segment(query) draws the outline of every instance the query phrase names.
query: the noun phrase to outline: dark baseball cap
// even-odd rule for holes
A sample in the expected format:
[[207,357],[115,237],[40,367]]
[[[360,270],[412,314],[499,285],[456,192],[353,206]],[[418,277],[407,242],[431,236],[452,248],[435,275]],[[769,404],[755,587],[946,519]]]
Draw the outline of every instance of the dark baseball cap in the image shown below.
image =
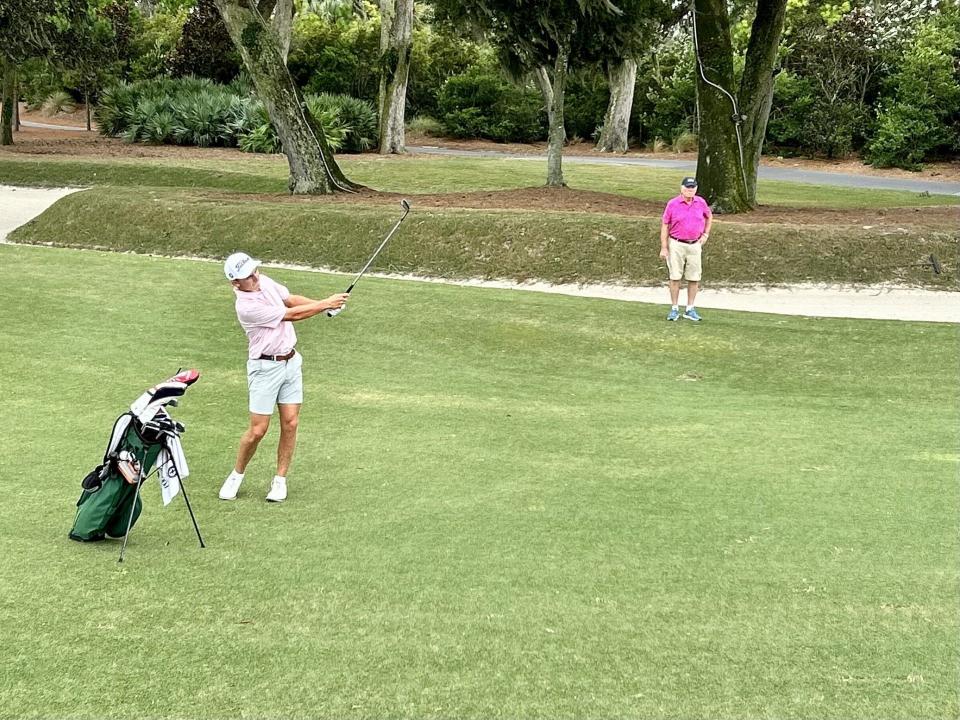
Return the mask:
[[698,183],[695,177],[684,177],[681,183],[682,187],[690,188],[694,188],[698,186]]

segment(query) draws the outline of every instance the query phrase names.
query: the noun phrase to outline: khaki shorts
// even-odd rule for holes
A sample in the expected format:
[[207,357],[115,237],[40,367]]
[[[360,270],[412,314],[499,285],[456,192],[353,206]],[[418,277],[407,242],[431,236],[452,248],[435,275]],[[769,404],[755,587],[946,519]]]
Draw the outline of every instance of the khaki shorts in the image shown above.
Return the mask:
[[699,242],[695,243],[682,243],[670,237],[668,244],[668,267],[670,280],[677,281],[684,279],[688,281],[699,282],[702,274],[701,258],[703,245]]
[[248,359],[247,366],[249,397],[249,409],[251,413],[263,415],[272,415],[276,404],[303,404],[303,392],[302,369],[303,359],[298,351],[289,361],[278,361],[259,359]]

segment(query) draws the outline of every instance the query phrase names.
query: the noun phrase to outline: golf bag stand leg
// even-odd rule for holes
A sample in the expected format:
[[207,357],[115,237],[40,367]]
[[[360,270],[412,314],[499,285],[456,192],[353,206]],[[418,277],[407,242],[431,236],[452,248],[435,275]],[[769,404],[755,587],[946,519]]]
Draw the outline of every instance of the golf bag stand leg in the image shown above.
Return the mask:
[[134,500],[132,504],[125,534],[118,561],[118,563],[122,563],[127,542],[136,506],[137,500],[139,499],[140,491],[143,481],[145,480],[142,463],[141,464],[140,471],[138,475],[137,485]]
[[190,504],[186,490],[182,480],[178,474],[178,480],[180,485],[180,489],[183,494],[184,499],[200,544],[201,549],[206,547]]

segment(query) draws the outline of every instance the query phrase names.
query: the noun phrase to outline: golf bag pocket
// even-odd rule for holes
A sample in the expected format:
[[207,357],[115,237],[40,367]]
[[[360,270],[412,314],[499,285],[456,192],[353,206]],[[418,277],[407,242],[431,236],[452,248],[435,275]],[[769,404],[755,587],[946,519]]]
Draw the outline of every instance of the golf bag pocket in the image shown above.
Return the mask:
[[[81,486],[85,493],[94,493],[101,489],[104,481],[109,473],[109,467],[107,463],[96,466],[90,473],[85,476],[81,483]],[[81,504],[83,496],[77,501],[77,507]]]

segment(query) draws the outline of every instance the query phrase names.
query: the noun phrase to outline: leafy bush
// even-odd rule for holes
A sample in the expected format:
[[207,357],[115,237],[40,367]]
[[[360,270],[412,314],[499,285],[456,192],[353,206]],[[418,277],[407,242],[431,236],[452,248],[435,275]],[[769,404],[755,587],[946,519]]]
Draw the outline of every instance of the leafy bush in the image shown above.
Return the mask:
[[438,96],[443,85],[449,78],[463,74],[472,68],[485,69],[495,73],[497,64],[492,48],[474,42],[451,32],[443,25],[432,26],[424,22],[415,26],[412,38],[411,59],[411,69],[407,92],[407,113],[411,116],[427,115],[433,117],[438,117]]
[[632,120],[638,138],[645,143],[656,137],[668,143],[684,132],[693,131],[696,109],[695,63],[690,38],[672,38],[639,62],[632,114]]
[[282,146],[271,124],[266,123],[257,127],[250,131],[238,136],[238,146],[243,152],[264,153],[278,153],[282,151]]
[[296,19],[287,65],[296,83],[307,94],[329,93],[347,95],[376,103],[379,87],[378,61],[379,53],[379,20],[338,15],[328,20],[316,14],[306,14]]
[[957,123],[960,118],[960,83],[954,60],[960,53],[960,14],[947,13],[922,27],[900,66],[887,82],[887,99],[881,106],[875,135],[868,149],[868,159],[877,166],[894,166],[915,169],[933,153],[956,147],[958,143]]
[[[134,143],[139,141],[155,143],[160,143],[172,140],[174,131],[174,121],[169,102],[166,98],[155,99],[151,97],[142,97],[136,104],[128,107],[125,113],[125,126],[120,134],[126,142]],[[162,133],[163,123],[156,123],[155,118],[160,113],[170,117],[169,130]]]
[[485,138],[505,142],[530,142],[543,139],[546,135],[546,119],[542,101],[538,92],[528,87],[520,87],[504,79],[501,75],[472,70],[468,73],[450,78],[443,86],[438,98],[438,107],[445,131],[454,137],[467,138]]
[[783,71],[776,76],[774,84],[774,94],[767,129],[766,139],[770,145],[779,148],[799,148],[803,146],[810,112],[814,104],[814,90],[809,79],[789,71]]
[[265,107],[261,101],[251,96],[235,96],[232,100],[228,126],[238,138],[259,128],[265,124],[269,125],[270,121]]
[[18,91],[20,98],[25,101],[29,110],[34,111],[41,110],[44,102],[53,93],[63,89],[62,73],[55,68],[50,62],[42,58],[32,58],[25,61],[18,69]]
[[221,17],[212,0],[198,0],[195,6],[190,12],[183,26],[182,33],[175,49],[170,56],[169,69],[171,74],[176,77],[196,76],[211,79],[221,83],[227,83],[237,76],[241,65],[239,54],[228,34]]
[[[129,142],[174,143],[202,146],[238,146],[247,152],[279,152],[281,144],[262,102],[248,93],[249,84],[240,79],[228,86],[219,85],[207,79],[190,77],[178,79],[163,78],[130,84],[120,83],[107,89],[94,112],[102,135],[122,137]],[[370,103],[347,96],[323,94],[305,97],[311,112],[323,128],[332,149],[358,152],[375,145],[377,129],[376,113]]]
[[51,94],[44,100],[42,108],[45,115],[50,116],[54,116],[60,113],[73,113],[76,109],[76,104],[71,95],[63,90],[57,90]]
[[689,131],[684,131],[678,135],[673,139],[672,148],[674,152],[680,153],[697,151],[698,147],[698,139],[697,135]]
[[599,136],[598,130],[603,124],[609,100],[609,91],[607,80],[597,68],[585,68],[569,74],[565,93],[564,110],[565,127],[570,138],[593,139]]
[[877,167],[899,167],[910,170],[919,170],[930,151],[939,146],[948,144],[951,139],[950,129],[944,125],[939,115],[934,109],[900,102],[881,110],[875,137],[869,147],[868,160]]
[[406,126],[406,130],[409,134],[430,137],[440,137],[443,133],[443,125],[433,117],[421,115],[408,122]]
[[177,129],[176,120],[173,112],[168,109],[158,109],[154,114],[146,119],[142,126],[141,135],[141,139],[145,142],[151,144],[163,144],[169,142],[174,135]]
[[233,97],[224,88],[211,88],[183,93],[171,102],[172,107],[178,123],[174,133],[174,139],[179,143],[203,147],[235,144],[234,135],[230,127],[232,104]]
[[130,117],[140,95],[139,87],[122,82],[105,90],[100,94],[99,101],[93,112],[100,134],[107,136],[118,136],[123,133],[130,121]]
[[167,67],[181,37],[188,14],[186,8],[167,10],[159,6],[154,8],[154,13],[134,24],[134,32],[131,41],[131,57],[129,65],[129,75],[132,80],[149,80],[165,74]]
[[369,102],[345,95],[337,95],[326,93],[315,95],[307,95],[306,100],[311,113],[319,120],[320,115],[326,114],[330,127],[330,133],[326,133],[328,125],[321,121],[329,142],[332,134],[339,135],[343,131],[340,144],[335,148],[350,153],[361,152],[375,146],[377,142],[378,126],[377,113]]

